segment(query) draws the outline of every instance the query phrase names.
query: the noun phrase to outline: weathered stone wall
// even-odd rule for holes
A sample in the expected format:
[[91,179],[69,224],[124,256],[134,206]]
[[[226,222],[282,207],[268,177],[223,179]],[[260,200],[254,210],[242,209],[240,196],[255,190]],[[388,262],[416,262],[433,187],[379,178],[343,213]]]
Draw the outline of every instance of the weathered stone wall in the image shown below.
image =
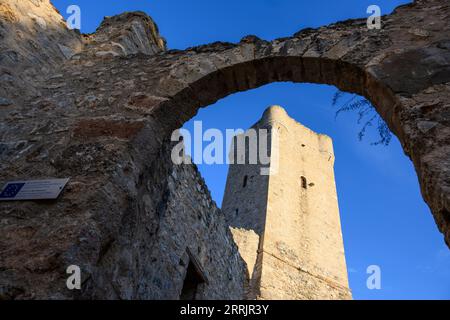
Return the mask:
[[54,68],[65,61],[75,53],[81,51],[82,47],[81,37],[77,32],[68,30],[61,16],[48,0],[21,1],[4,0],[0,2],[0,115],[3,120],[5,115],[3,109],[14,104],[21,105],[25,99],[40,96],[39,91],[36,87],[39,82],[44,80],[45,76],[53,72]]
[[103,256],[101,262],[85,285],[87,289],[80,294],[81,298],[118,299],[179,299],[185,278],[189,260],[188,251],[200,265],[202,274],[207,282],[199,286],[195,299],[242,299],[244,294],[244,286],[246,279],[245,264],[240,257],[222,213],[211,198],[208,190],[195,165],[172,165],[170,158],[170,147],[165,149],[151,171],[160,181],[155,185],[153,178],[142,182],[142,187],[139,191],[138,216],[131,215],[125,219],[119,233],[119,241],[114,241]]
[[[140,176],[136,174],[133,157],[128,158],[127,166],[120,169],[125,174],[120,178],[130,189],[115,190],[110,184],[110,193],[101,195],[85,184],[95,185],[99,181],[72,181],[63,197],[64,201],[72,201],[78,190],[88,193],[93,192],[89,199],[90,204],[84,210],[76,206],[60,211],[58,215],[48,215],[53,203],[42,203],[36,215],[29,210],[31,203],[18,209],[16,205],[3,206],[2,217],[2,232],[0,236],[0,299],[179,299],[189,261],[188,250],[200,265],[207,283],[200,285],[196,299],[242,299],[244,295],[244,286],[247,278],[246,267],[238,252],[223,214],[212,200],[208,190],[196,167],[192,165],[173,165],[170,159],[171,149],[167,146]],[[69,291],[66,287],[65,269],[71,264],[82,267],[82,291]],[[102,204],[112,202],[128,202],[128,209],[124,212]],[[24,219],[29,221],[25,224],[19,222]],[[101,215],[93,214],[101,209]]]
[[315,133],[294,120],[280,107],[272,107],[266,111],[263,121],[268,122],[277,132],[279,143],[279,161],[277,170],[269,177],[266,220],[266,226],[264,234],[264,249],[261,288],[261,296],[266,299],[348,299],[352,297],[349,288],[334,173],[334,152],[331,138],[325,135]]
[[[142,12],[129,12],[120,15],[106,18],[94,34],[88,35],[84,35],[83,40],[85,44],[83,55],[93,55],[98,57],[109,56],[125,56],[140,53],[151,55],[157,54],[166,51],[166,40],[160,36],[158,28],[152,19]],[[82,59],[79,55],[76,59]]]
[[[249,283],[246,289],[246,297],[249,299],[256,299],[260,294],[261,258],[262,243],[266,220],[267,202],[269,177],[260,173],[261,166],[256,164],[248,164],[248,160],[245,165],[230,165],[222,205],[222,210],[226,217],[227,222],[231,228],[234,240],[238,246],[240,254],[246,263],[248,269],[249,279]],[[246,180],[244,188],[244,179]]]
[[247,280],[247,276],[245,263],[240,256],[222,212],[211,198],[209,191],[195,165],[170,165],[170,158],[166,157],[160,161],[172,168],[168,181],[168,195],[166,207],[166,212],[161,215],[157,235],[151,242],[154,247],[150,258],[155,260],[151,265],[154,274],[151,278],[155,287],[146,289],[153,294],[148,298],[159,299],[178,299],[185,275],[187,264],[182,265],[181,260],[185,258],[187,246],[200,264],[208,283],[202,285],[195,299],[228,299],[239,300],[244,298],[244,285]]

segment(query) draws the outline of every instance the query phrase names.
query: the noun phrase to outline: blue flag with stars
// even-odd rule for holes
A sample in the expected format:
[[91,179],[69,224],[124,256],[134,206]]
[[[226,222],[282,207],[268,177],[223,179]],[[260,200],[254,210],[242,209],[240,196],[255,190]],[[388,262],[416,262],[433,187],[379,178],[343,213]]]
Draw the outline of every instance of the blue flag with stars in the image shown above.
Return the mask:
[[12,184],[8,184],[0,194],[0,198],[14,198],[20,191],[25,184],[26,183],[10,183]]

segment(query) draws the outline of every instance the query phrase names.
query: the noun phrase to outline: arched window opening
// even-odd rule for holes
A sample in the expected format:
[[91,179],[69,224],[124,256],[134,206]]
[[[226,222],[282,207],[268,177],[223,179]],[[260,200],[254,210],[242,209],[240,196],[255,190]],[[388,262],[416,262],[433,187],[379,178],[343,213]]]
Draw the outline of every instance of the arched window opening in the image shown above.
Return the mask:
[[301,184],[303,189],[307,189],[308,188],[307,181],[306,177],[302,176],[301,179]]

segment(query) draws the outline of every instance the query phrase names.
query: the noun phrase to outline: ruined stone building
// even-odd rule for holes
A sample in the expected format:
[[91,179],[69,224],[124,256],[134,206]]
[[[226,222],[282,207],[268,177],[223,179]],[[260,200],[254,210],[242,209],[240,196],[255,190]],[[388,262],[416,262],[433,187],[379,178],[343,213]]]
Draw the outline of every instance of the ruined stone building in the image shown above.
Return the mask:
[[[58,200],[0,201],[0,299],[261,299],[281,298],[304,299],[328,298],[345,299],[352,298],[348,287],[333,172],[333,153],[331,140],[298,124],[277,107],[269,109],[258,124],[279,131],[281,155],[278,175],[256,175],[253,166],[231,166],[222,210],[216,206],[195,166],[177,166],[172,163],[170,136],[201,109],[228,95],[278,81],[307,82],[333,85],[341,90],[359,94],[369,99],[401,143],[416,168],[423,197],[428,204],[445,241],[450,244],[450,8],[448,0],[417,0],[382,18],[382,30],[369,30],[365,19],[349,20],[314,29],[304,29],[291,36],[270,41],[247,35],[238,43],[217,42],[182,50],[168,50],[154,21],[141,11],[105,18],[94,34],[85,35],[70,29],[49,0],[0,0],[0,186],[9,181],[55,178],[71,178]],[[80,266],[82,290],[68,290],[66,269],[72,265]]]
[[[250,155],[249,144],[246,143],[245,163],[235,161],[230,167],[222,209],[233,234],[238,250],[248,269],[249,281],[247,293],[248,299],[347,299],[352,297],[349,290],[334,175],[334,154],[331,140],[328,136],[317,134],[290,118],[284,109],[278,106],[274,106],[266,110],[261,120],[251,128],[269,130],[271,160],[266,173],[260,160],[249,164]],[[247,133],[240,137],[245,140]],[[278,142],[274,141],[274,131]]]

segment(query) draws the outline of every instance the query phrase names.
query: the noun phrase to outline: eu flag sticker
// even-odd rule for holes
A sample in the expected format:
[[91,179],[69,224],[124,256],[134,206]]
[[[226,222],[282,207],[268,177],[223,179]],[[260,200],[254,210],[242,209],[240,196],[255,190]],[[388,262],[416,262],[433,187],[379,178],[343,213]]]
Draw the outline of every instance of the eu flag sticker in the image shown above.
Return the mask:
[[26,183],[9,183],[11,184],[7,184],[6,186],[0,194],[0,198],[14,198],[18,194],[25,184]]

